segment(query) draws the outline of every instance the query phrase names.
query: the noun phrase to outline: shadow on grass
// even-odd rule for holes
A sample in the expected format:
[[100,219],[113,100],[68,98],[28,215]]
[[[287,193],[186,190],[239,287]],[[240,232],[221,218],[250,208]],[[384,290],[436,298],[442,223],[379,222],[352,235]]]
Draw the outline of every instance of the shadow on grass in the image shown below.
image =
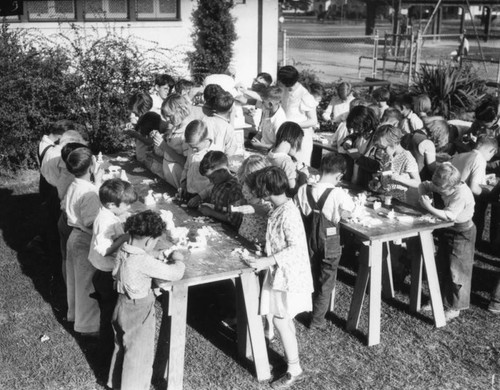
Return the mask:
[[51,272],[49,250],[41,237],[46,229],[45,223],[47,216],[40,205],[40,199],[37,193],[16,195],[9,189],[0,189],[0,228],[3,234],[3,239],[6,245],[17,252],[17,259],[24,275],[30,278],[34,288],[46,302],[50,304],[54,317],[68,333],[72,335],[78,344],[95,376],[98,383],[103,384],[107,379],[109,367],[103,360],[102,351],[99,341],[91,338],[82,337],[73,331],[73,323],[66,322],[66,297],[65,288],[62,281],[53,283]]

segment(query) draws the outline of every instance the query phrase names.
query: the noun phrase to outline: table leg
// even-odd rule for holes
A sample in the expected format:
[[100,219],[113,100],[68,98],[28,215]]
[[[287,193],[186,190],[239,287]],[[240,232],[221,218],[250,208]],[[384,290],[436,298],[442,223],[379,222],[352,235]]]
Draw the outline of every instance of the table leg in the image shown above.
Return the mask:
[[370,278],[369,297],[369,318],[368,341],[368,345],[372,346],[380,343],[380,332],[381,310],[381,294],[382,272],[382,242],[373,242],[369,249]]
[[438,278],[434,255],[434,246],[432,234],[431,232],[421,232],[419,234],[422,250],[422,255],[428,282],[431,301],[434,317],[435,327],[441,327],[446,325],[442,300]]
[[258,312],[259,306],[259,291],[260,289],[257,275],[252,272],[244,273],[240,276],[247,321],[248,325],[248,332],[250,337],[250,341],[253,353],[253,359],[255,366],[256,374],[259,381],[267,380],[271,377],[268,357],[264,334],[262,319]]
[[422,276],[423,274],[423,261],[422,254],[418,256],[412,256],[411,263],[411,275],[410,298],[410,312],[418,312],[421,307]]
[[165,376],[167,380],[167,389],[172,390],[183,389],[183,376],[185,352],[186,324],[188,293],[188,285],[176,285],[172,287],[170,305],[171,325],[171,329],[169,347],[169,357],[167,369]]
[[238,354],[240,357],[250,359],[248,360],[253,360],[253,355],[248,328],[248,324],[242,287],[241,278],[236,278],[235,282],[236,286],[237,302],[237,342]]
[[383,265],[383,271],[382,275],[384,280],[382,286],[382,292],[385,298],[394,298],[395,296],[393,279],[392,270],[392,265],[390,247],[390,243],[385,241],[384,246],[387,253],[384,257],[382,267]]
[[358,273],[355,284],[354,288],[353,295],[346,325],[346,329],[350,331],[354,330],[358,328],[361,311],[367,286],[368,285],[370,268],[368,263],[369,259],[365,258],[360,260],[360,265],[359,263]]

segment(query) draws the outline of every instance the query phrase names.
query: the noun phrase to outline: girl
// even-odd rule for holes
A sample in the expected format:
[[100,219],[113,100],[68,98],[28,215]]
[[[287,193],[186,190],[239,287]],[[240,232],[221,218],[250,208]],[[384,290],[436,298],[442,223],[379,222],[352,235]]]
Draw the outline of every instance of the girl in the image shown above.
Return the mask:
[[[460,173],[451,163],[445,162],[438,167],[432,176],[432,182],[427,181],[419,185],[420,202],[422,206],[438,218],[456,222],[453,227],[442,229],[440,233],[438,251],[438,270],[444,279],[443,292],[444,304],[447,308],[445,315],[447,321],[459,316],[460,311],[469,308],[471,283],[474,258],[474,248],[476,233],[476,229],[472,219],[474,212],[474,197],[468,186],[462,182]],[[444,203],[444,209],[438,209],[433,206],[432,201],[428,195],[433,192],[437,192],[441,197]],[[423,310],[427,310],[431,307],[427,305]]]
[[304,378],[304,373],[300,365],[296,332],[293,318],[299,313],[312,310],[312,298],[313,286],[306,237],[300,213],[294,202],[285,195],[288,187],[288,180],[283,170],[277,167],[267,167],[257,173],[253,182],[252,189],[257,196],[269,201],[274,205],[275,209],[269,217],[266,236],[266,249],[267,257],[251,259],[248,263],[257,270],[267,269],[262,288],[260,308],[262,314],[270,314],[274,316],[273,321],[282,341],[288,366],[286,374],[273,382],[272,387],[277,388],[288,387]]
[[323,114],[323,118],[326,122],[330,120],[335,123],[339,123],[344,121],[350,109],[350,104],[355,98],[352,92],[352,88],[350,84],[346,82],[341,82],[337,87],[337,94],[338,98],[334,96],[326,109]]
[[425,119],[431,114],[432,108],[432,104],[430,99],[428,95],[424,94],[419,94],[421,95],[417,95],[414,99],[414,106],[413,111],[419,116],[421,120],[425,122]]
[[[269,151],[268,156],[271,165],[279,167],[284,171],[287,177],[289,188],[287,192],[290,196],[294,195],[301,184],[304,184],[307,180],[305,170],[307,169],[303,163],[299,164],[295,163],[293,159],[301,149],[304,133],[300,126],[296,123],[287,121],[280,126],[276,135],[276,141],[274,147]],[[301,173],[301,177],[299,178],[299,173]]]

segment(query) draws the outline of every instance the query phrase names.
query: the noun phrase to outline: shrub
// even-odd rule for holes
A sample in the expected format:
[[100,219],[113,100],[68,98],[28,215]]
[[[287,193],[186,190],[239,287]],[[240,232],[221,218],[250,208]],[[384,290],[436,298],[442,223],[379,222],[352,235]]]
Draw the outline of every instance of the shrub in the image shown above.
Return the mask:
[[237,37],[234,24],[235,19],[230,12],[233,5],[233,0],[198,0],[198,7],[192,11],[192,20],[194,28],[192,35],[195,51],[189,54],[189,59],[192,76],[196,83],[201,83],[207,75],[212,74],[224,73],[229,68],[233,53],[233,44]]
[[438,114],[450,119],[455,118],[465,111],[473,111],[479,101],[485,95],[485,82],[479,78],[471,64],[464,64],[460,67],[456,63],[440,61],[437,65],[424,64],[416,75],[414,84],[410,91],[416,94],[426,94],[431,98],[433,114]]

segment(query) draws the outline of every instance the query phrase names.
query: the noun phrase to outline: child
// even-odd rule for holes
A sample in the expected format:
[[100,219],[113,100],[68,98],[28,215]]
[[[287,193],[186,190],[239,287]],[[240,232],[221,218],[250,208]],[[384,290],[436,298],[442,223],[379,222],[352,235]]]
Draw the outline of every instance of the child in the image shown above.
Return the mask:
[[283,66],[278,71],[278,85],[284,88],[282,103],[288,121],[296,122],[304,131],[304,138],[302,147],[296,157],[297,162],[310,165],[313,146],[313,139],[314,127],[318,124],[317,117],[316,108],[318,104],[314,98],[299,81],[299,74],[297,69],[292,66]]
[[385,111],[385,110],[389,108],[388,102],[390,99],[390,91],[385,88],[377,88],[373,93],[373,97],[377,103],[380,111],[380,118],[382,117]]
[[354,96],[352,92],[352,88],[350,84],[346,82],[341,82],[337,87],[337,96],[334,96],[326,109],[323,114],[323,119],[326,121],[331,121],[335,123],[339,123],[345,120],[350,109],[350,104],[353,99],[354,101]]
[[195,86],[193,82],[189,80],[184,79],[180,79],[175,85],[175,93],[179,94],[180,95],[185,99],[192,105],[193,93],[194,91],[195,93]]
[[147,112],[151,110],[153,106],[153,100],[149,94],[141,91],[138,91],[132,94],[128,102],[129,118],[129,122],[126,126],[125,130],[133,130],[139,118]]
[[414,106],[413,110],[420,118],[423,122],[431,113],[432,109],[432,104],[430,99],[428,95],[424,94],[420,94],[415,97],[414,102]]
[[122,244],[128,240],[129,236],[123,229],[123,222],[131,204],[137,200],[137,196],[131,184],[120,179],[111,179],[104,182],[99,190],[99,197],[101,206],[93,225],[93,232],[88,259],[96,269],[92,280],[101,314],[100,327],[100,334],[105,352],[112,353],[113,334],[111,323],[113,311],[116,304],[117,296],[114,286],[114,282],[111,274],[115,264],[116,252]]
[[[311,83],[308,88],[308,89],[310,93],[318,104],[318,106],[321,102],[325,91],[323,86],[319,83]],[[317,124],[317,125],[319,129],[319,124]]]
[[328,310],[330,299],[335,299],[332,295],[335,289],[337,270],[342,251],[339,233],[339,223],[343,213],[351,213],[354,208],[354,202],[345,190],[335,187],[340,181],[346,169],[346,161],[343,155],[332,152],[323,157],[320,168],[321,177],[318,183],[313,185],[303,185],[298,191],[295,200],[304,218],[306,233],[308,237],[309,251],[315,290],[313,301],[313,310],[310,325],[310,329],[326,329],[325,316]]
[[199,166],[199,170],[201,175],[208,178],[213,186],[210,193],[209,202],[214,206],[212,208],[206,205],[201,205],[199,210],[203,215],[212,217],[222,221],[231,224],[234,228],[238,229],[241,223],[242,217],[241,213],[231,211],[231,206],[238,204],[243,198],[241,186],[236,177],[231,174],[228,167],[228,158],[223,152],[212,150],[205,154]]
[[312,310],[311,294],[313,290],[313,283],[311,273],[305,232],[299,211],[291,199],[286,196],[286,191],[288,187],[288,180],[284,171],[277,167],[268,167],[261,170],[256,174],[252,189],[258,197],[271,202],[275,208],[268,220],[266,239],[266,249],[267,257],[251,259],[248,263],[257,270],[267,269],[261,292],[260,315],[270,314],[274,316],[273,321],[282,341],[288,366],[286,374],[272,383],[273,388],[285,388],[304,379],[305,375],[300,364],[296,334],[293,318],[299,313]]
[[129,242],[123,244],[117,254],[113,275],[115,279],[118,298],[112,321],[115,337],[115,345],[108,380],[108,387],[115,389],[130,390],[149,389],[151,380],[154,355],[154,342],[156,322],[154,305],[155,299],[152,289],[152,280],[157,279],[163,281],[174,281],[179,280],[183,277],[185,266],[183,262],[178,262],[166,264],[156,259],[149,254],[155,247],[165,228],[165,224],[159,215],[151,210],[147,210],[129,217],[125,224],[125,230],[130,236]]
[[[472,273],[474,257],[474,246],[476,231],[472,218],[474,211],[474,200],[472,192],[466,184],[460,182],[460,173],[452,164],[445,162],[438,167],[434,173],[431,181],[424,182],[419,186],[420,202],[422,206],[438,218],[455,222],[453,227],[442,229],[438,242],[438,260],[437,265],[441,266],[444,273],[444,303],[447,308],[445,315],[447,321],[459,316],[460,311],[469,308]],[[444,203],[444,209],[438,209],[433,206],[428,193],[436,192],[441,196]],[[424,310],[429,308],[424,306]]]
[[[288,192],[292,197],[300,185],[297,185],[298,181],[298,165],[292,159],[301,148],[304,133],[300,126],[296,123],[287,121],[282,124],[278,130],[274,147],[269,151],[268,156],[270,163],[274,166],[280,167],[286,174],[288,180],[289,188]],[[300,167],[300,172],[305,175],[304,169],[308,169],[302,164]]]
[[187,125],[185,132],[185,141],[189,147],[186,162],[181,177],[181,183],[180,192],[181,198],[188,201],[188,207],[197,208],[201,202],[208,198],[211,190],[210,180],[202,175],[199,169],[200,163],[205,155],[213,146],[212,138],[209,136],[208,129],[205,123],[199,120],[194,120]]
[[286,122],[286,115],[281,105],[281,101],[283,90],[279,87],[274,86],[266,89],[262,94],[262,102],[263,112],[261,121],[259,127],[259,131],[251,140],[252,145],[255,149],[268,152],[267,151],[275,144],[277,132],[282,123]]
[[135,139],[136,149],[136,160],[144,164],[150,169],[152,163],[148,161],[147,154],[152,152],[154,142],[152,137],[150,136],[151,132],[156,132],[161,133],[166,131],[166,124],[162,119],[160,115],[155,112],[147,112],[139,117],[134,129],[125,130],[125,133]]
[[402,130],[406,133],[411,133],[424,127],[422,121],[417,114],[413,112],[414,103],[413,102],[413,98],[409,95],[405,95],[395,100],[394,104],[394,108],[398,109],[402,114],[405,119],[403,123]]
[[99,331],[99,307],[97,301],[88,295],[94,292],[92,281],[95,269],[88,260],[92,234],[92,226],[100,208],[98,189],[91,181],[91,177],[94,172],[95,160],[89,148],[77,148],[69,154],[66,161],[68,171],[76,177],[68,188],[63,202],[67,217],[67,223],[72,229],[67,242],[66,259],[66,277],[68,312],[67,317],[68,321],[74,321],[74,330],[87,336],[97,336]]
[[172,91],[175,86],[175,81],[170,75],[166,74],[160,74],[155,77],[155,82],[153,94],[151,96],[153,103],[151,111],[161,114],[161,107],[163,102],[168,96]]
[[210,116],[204,116],[203,121],[207,126],[211,135],[214,145],[219,150],[221,150],[229,156],[233,156],[238,148],[233,125],[231,123],[231,113],[234,102],[233,96],[229,92],[223,91],[216,94],[211,103],[211,107],[214,113]]

